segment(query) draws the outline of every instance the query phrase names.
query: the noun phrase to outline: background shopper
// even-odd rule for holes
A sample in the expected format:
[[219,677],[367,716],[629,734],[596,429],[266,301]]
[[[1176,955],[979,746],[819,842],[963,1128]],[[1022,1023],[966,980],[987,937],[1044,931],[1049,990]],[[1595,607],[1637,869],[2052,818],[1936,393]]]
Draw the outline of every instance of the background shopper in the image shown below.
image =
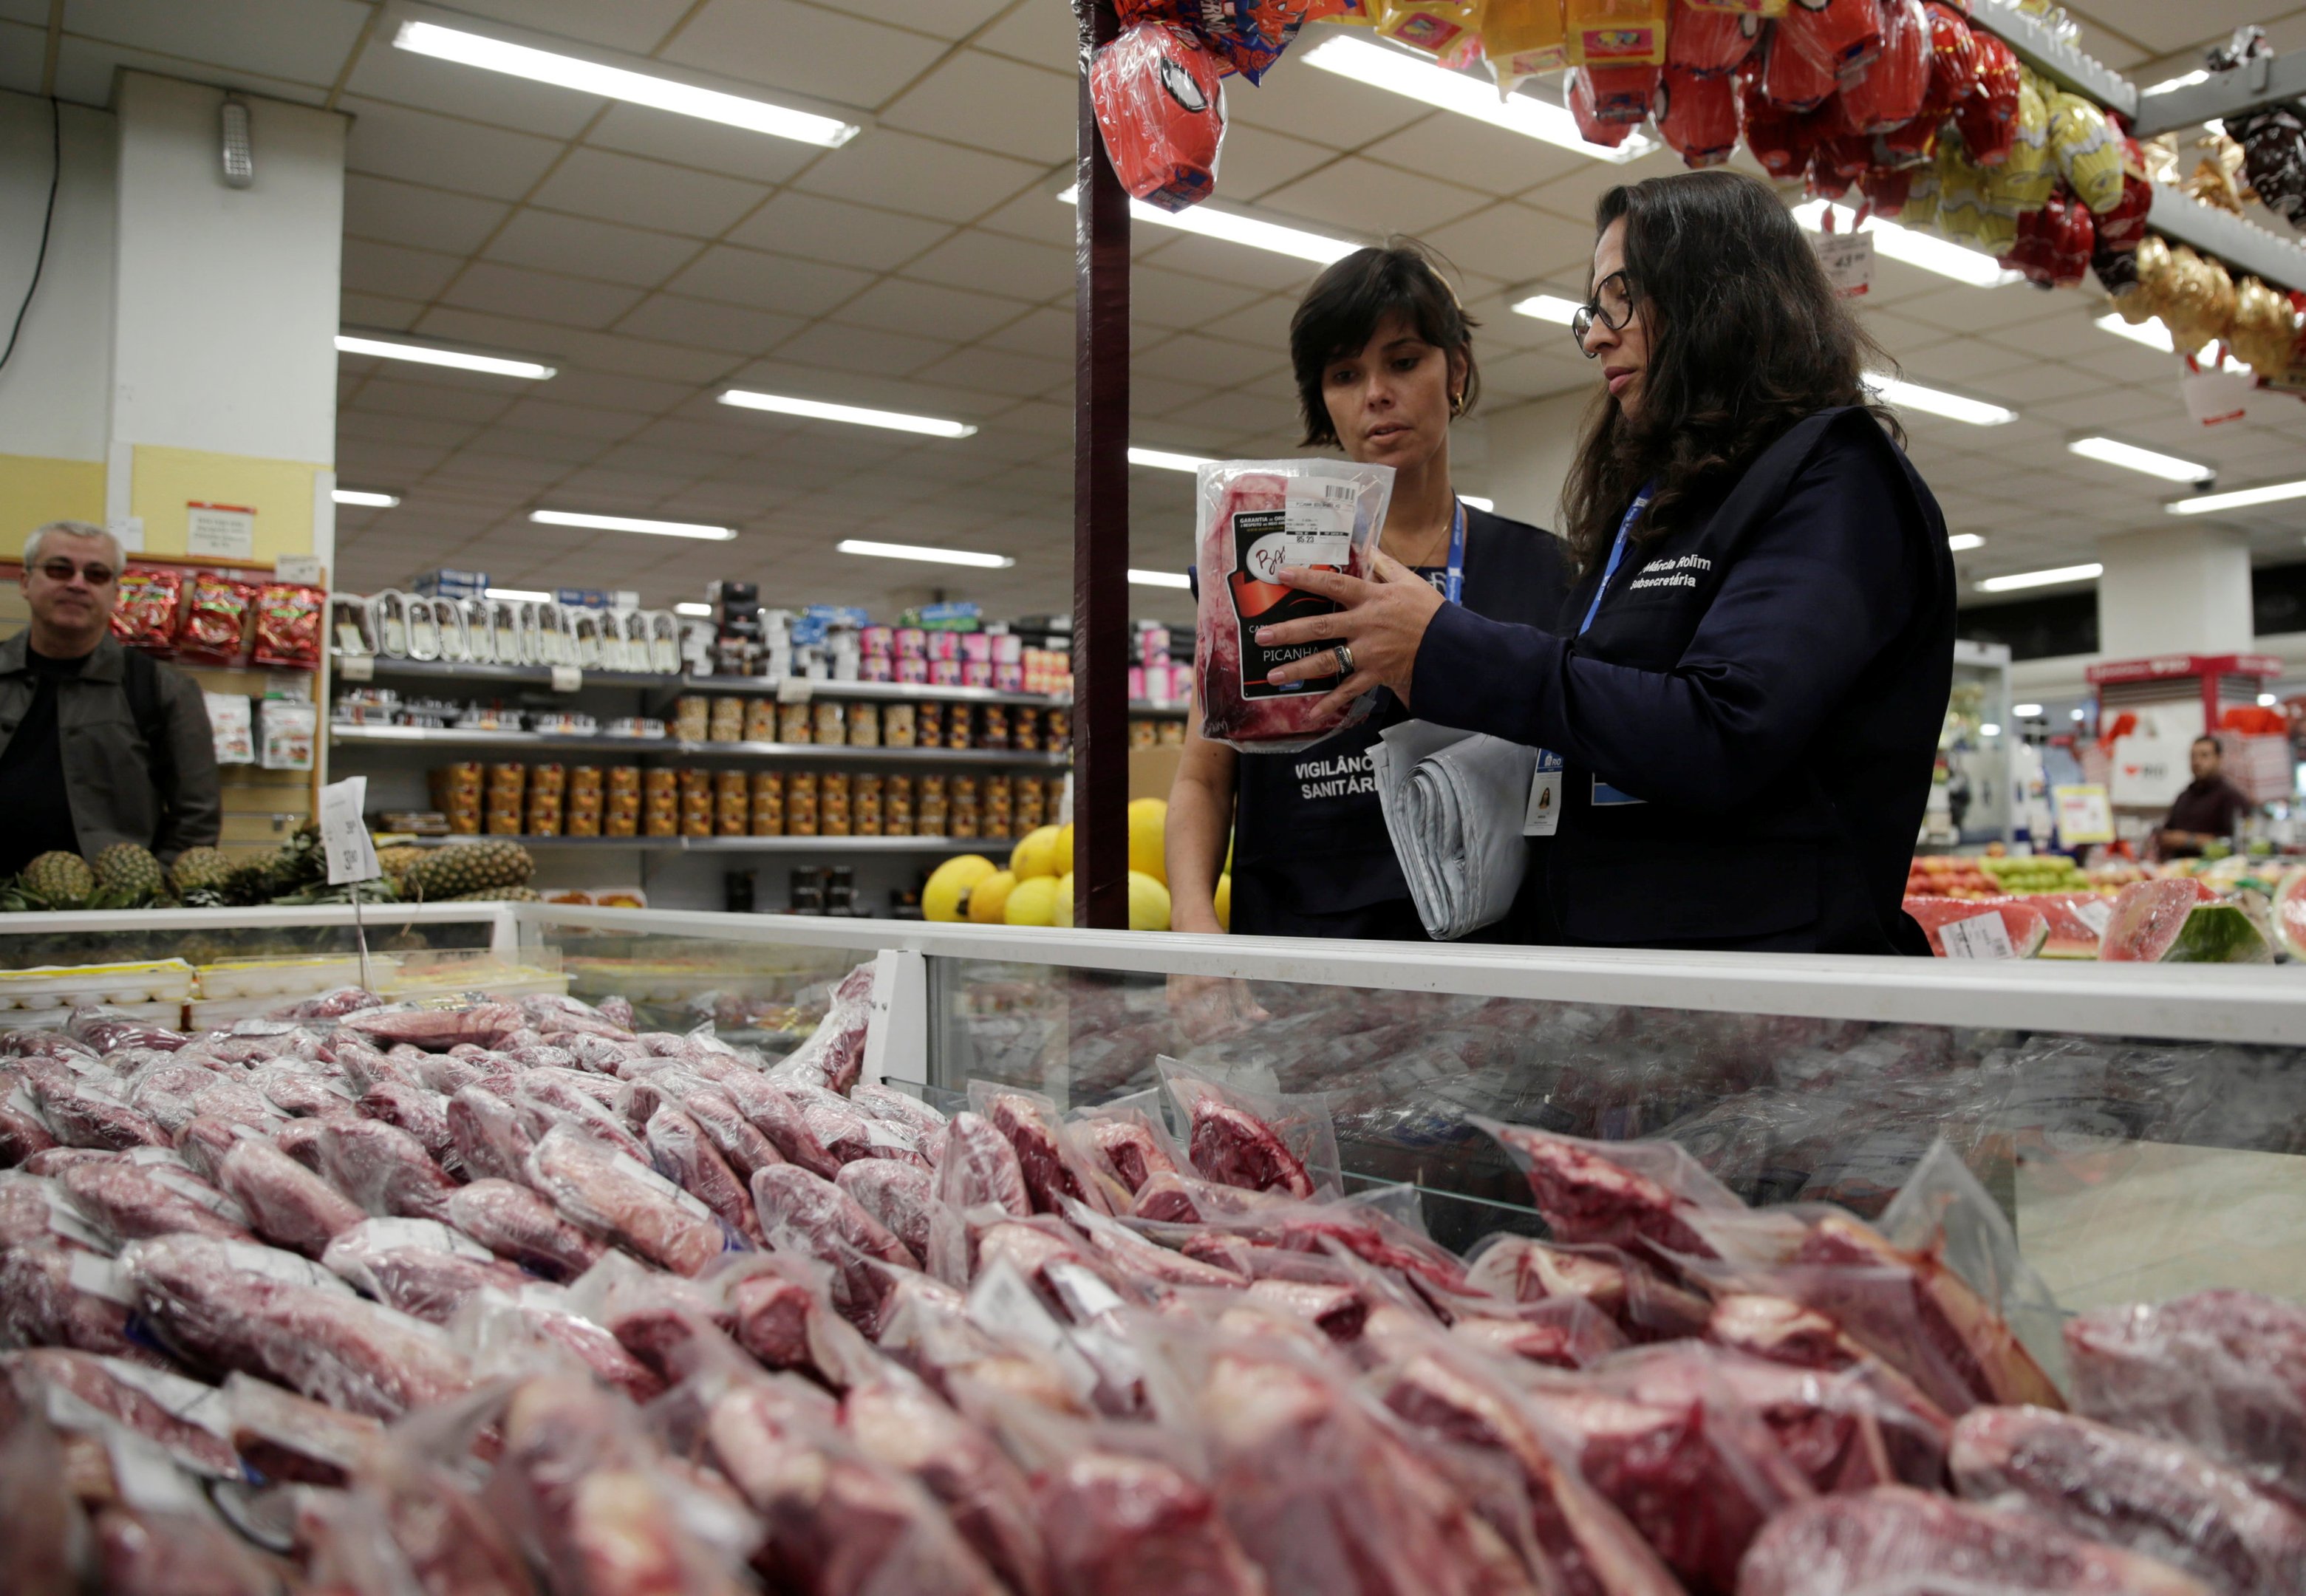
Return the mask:
[[[1900,428],[1861,386],[1874,347],[1828,282],[1796,223],[1765,185],[1716,169],[1656,178],[1605,193],[1598,207],[1592,294],[1573,330],[1603,380],[1565,492],[1567,530],[1581,577],[1559,627],[1508,624],[1452,606],[1381,561],[1374,581],[1289,572],[1283,578],[1345,602],[1344,612],[1265,629],[1262,642],[1345,641],[1359,667],[1328,699],[1337,713],[1371,685],[1390,687],[1424,720],[1528,743],[1558,758],[1558,841],[1542,860],[1548,928],[1573,943],[1866,952],[1927,951],[1900,903],[1950,687],[1954,604],[1952,564],[1939,509],[1898,445]],[[1302,661],[1275,674],[1304,679],[1320,669]]]
[[2163,857],[2198,856],[2210,842],[2232,840],[2252,807],[2247,796],[2222,773],[2222,752],[2215,738],[2206,735],[2194,740],[2189,751],[2192,781],[2174,800],[2155,840]]
[[[1328,269],[1308,291],[1291,323],[1291,350],[1308,447],[1339,447],[1352,461],[1391,465],[1396,474],[1379,547],[1404,580],[1415,581],[1440,605],[1454,586],[1468,610],[1502,623],[1552,624],[1569,575],[1559,541],[1540,529],[1465,505],[1450,483],[1450,423],[1473,408],[1480,390],[1469,318],[1422,245],[1400,241],[1355,252]],[[1426,938],[1387,832],[1369,758],[1380,732],[1408,716],[1390,693],[1362,725],[1295,754],[1244,755],[1200,736],[1193,717],[1171,799],[1166,840],[1174,926],[1188,931],[1220,930],[1211,897],[1233,838],[1231,930],[1245,934],[1421,940]]]
[[87,522],[58,521],[38,528],[26,542],[21,581],[32,616],[28,628],[0,644],[0,875],[12,875],[40,853],[54,850],[93,855],[123,841],[149,848],[166,863],[189,847],[216,844],[220,833],[220,786],[202,693],[188,677],[115,641],[108,629],[124,560],[114,535]]

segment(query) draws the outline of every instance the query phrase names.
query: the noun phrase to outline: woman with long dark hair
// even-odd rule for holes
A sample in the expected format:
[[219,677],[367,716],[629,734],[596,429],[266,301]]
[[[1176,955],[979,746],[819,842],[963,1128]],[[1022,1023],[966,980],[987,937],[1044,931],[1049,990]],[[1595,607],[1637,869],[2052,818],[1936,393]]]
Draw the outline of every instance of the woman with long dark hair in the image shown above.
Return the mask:
[[1831,286],[1793,219],[1769,188],[1735,173],[1711,169],[1612,189],[1599,202],[1590,299],[1572,329],[1603,380],[1564,492],[1565,529],[1580,576],[1558,628],[1504,624],[1436,602],[1422,584],[1283,572],[1283,579],[1341,601],[1341,612],[1269,629],[1267,643],[1333,642],[1338,657],[1287,668],[1307,680],[1352,667],[1326,703],[1337,713],[1371,686],[1388,686],[1422,720],[1501,737],[1542,749],[1527,818],[1543,883],[1541,935],[1578,944],[1923,953],[1927,945],[1900,904],[1951,682],[1954,577],[1940,510],[1902,452],[1902,430],[1862,385],[1876,349]]

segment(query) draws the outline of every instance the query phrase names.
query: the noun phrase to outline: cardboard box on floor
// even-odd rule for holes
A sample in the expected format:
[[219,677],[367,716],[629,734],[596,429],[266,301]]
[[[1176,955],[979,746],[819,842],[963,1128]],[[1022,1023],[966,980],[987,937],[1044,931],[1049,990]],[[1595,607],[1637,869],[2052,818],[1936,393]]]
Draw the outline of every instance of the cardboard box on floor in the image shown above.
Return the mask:
[[1183,750],[1181,746],[1130,749],[1128,763],[1128,797],[1132,801],[1146,797],[1168,800]]

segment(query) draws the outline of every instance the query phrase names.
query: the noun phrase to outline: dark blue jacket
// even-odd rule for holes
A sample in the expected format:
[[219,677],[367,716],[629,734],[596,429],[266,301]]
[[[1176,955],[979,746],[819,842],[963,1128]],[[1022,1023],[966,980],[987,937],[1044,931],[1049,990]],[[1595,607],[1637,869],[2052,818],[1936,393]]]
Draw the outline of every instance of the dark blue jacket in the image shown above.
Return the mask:
[[1559,835],[1536,849],[1543,881],[1538,933],[1576,944],[1926,953],[1926,942],[1901,908],[1903,883],[1925,807],[1951,683],[1955,583],[1943,518],[1926,485],[1866,412],[1839,408],[1804,419],[1677,530],[1631,545],[1589,631],[1574,635],[1601,576],[1590,571],[1573,592],[1559,631],[1499,623],[1457,606],[1435,614],[1413,673],[1413,712],[1422,719],[1555,750],[1566,763]]

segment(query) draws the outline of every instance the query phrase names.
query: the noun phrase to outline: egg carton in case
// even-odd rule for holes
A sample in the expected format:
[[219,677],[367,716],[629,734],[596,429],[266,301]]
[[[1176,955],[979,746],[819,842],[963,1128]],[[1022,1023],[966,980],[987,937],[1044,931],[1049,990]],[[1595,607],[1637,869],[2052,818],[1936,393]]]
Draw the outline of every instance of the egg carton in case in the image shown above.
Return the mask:
[[[199,997],[207,1002],[264,999],[266,1008],[309,997],[342,986],[362,984],[361,960],[354,954],[295,959],[237,960],[201,966]],[[399,961],[394,955],[372,954],[368,962],[371,981],[387,982],[398,974]]]
[[[171,1029],[184,1028],[188,1004],[175,1000],[121,1004],[107,1003],[110,1013]],[[63,1029],[73,1011],[73,1004],[58,1007],[0,1009],[0,1030],[16,1029],[43,1031]],[[87,1004],[101,1001],[92,997],[80,1000]]]
[[20,1010],[67,1011],[76,1005],[103,1003],[123,1006],[152,1004],[180,1005],[195,989],[194,968],[182,958],[113,965],[38,967],[0,972],[0,1013]]

